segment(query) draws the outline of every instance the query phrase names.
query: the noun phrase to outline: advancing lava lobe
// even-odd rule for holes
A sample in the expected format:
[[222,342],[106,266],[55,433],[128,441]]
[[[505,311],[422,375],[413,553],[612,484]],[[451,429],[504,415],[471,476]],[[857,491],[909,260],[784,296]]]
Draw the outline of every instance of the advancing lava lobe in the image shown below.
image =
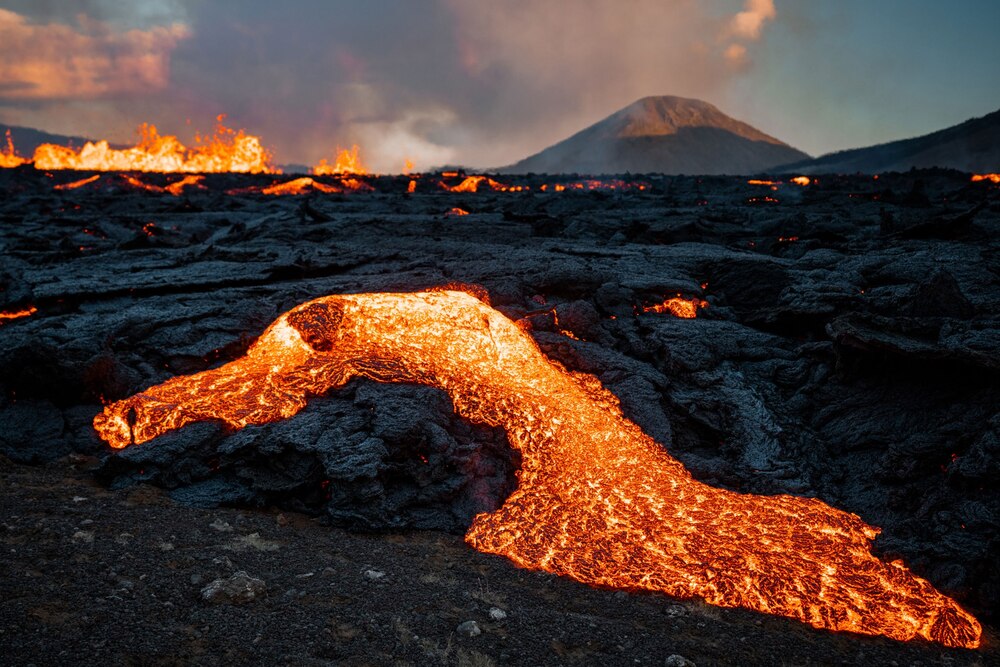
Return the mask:
[[588,584],[625,589],[648,589],[728,607],[742,607],[798,619],[815,627],[887,636],[901,641],[921,637],[950,646],[978,647],[982,628],[976,619],[898,562],[883,563],[869,552],[877,530],[855,516],[806,497],[744,495],[697,483],[678,461],[622,414],[617,400],[591,376],[571,373],[546,358],[525,331],[486,304],[461,291],[328,296],[301,305],[278,318],[241,358],[217,369],[172,379],[107,407],[94,420],[95,429],[113,448],[139,444],[191,422],[219,419],[236,428],[288,418],[302,409],[308,399],[359,375],[383,382],[413,382],[441,388],[450,395],[458,412],[472,421],[505,427],[512,446],[523,454],[518,487],[498,511],[476,516],[465,540],[480,551],[506,556],[523,567],[557,573]]

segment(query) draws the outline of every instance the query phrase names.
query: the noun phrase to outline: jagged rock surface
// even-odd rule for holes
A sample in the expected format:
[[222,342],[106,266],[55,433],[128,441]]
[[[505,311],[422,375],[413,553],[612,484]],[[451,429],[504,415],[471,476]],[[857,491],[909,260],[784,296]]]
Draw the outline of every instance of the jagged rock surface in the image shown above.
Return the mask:
[[[782,184],[776,192],[724,178],[656,178],[642,193],[396,194],[406,183],[383,179],[376,194],[275,198],[222,192],[256,177],[212,176],[207,190],[178,198],[109,186],[54,193],[46,176],[24,169],[0,173],[0,311],[34,303],[37,314],[0,325],[0,452],[17,461],[37,463],[73,452],[102,455],[101,477],[114,486],[153,482],[188,504],[274,505],[322,514],[336,524],[371,530],[412,527],[462,532],[474,514],[497,507],[514,486],[517,464],[502,431],[468,424],[454,415],[446,396],[429,388],[358,381],[313,402],[289,421],[231,432],[213,424],[193,425],[140,447],[111,453],[95,436],[90,422],[102,405],[178,374],[197,372],[237,357],[278,314],[311,297],[341,292],[410,290],[458,282],[483,285],[497,308],[514,319],[527,318],[542,350],[571,369],[594,374],[621,399],[625,412],[705,482],[751,493],[815,495],[884,529],[875,546],[888,558],[898,557],[989,620],[1000,602],[1000,496],[994,483],[1000,464],[1000,189],[947,172],[861,178],[824,178],[808,188]],[[694,321],[642,311],[642,307],[679,293],[709,302]],[[461,219],[443,216],[454,205],[472,212]]]

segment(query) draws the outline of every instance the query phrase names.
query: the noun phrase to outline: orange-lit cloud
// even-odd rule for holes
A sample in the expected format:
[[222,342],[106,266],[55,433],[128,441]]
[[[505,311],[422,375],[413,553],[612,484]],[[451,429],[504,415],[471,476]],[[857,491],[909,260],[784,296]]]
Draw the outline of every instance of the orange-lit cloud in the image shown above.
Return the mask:
[[732,36],[754,41],[760,38],[764,25],[776,17],[776,10],[773,0],[746,0],[744,10],[736,14],[729,23],[729,31]]
[[169,81],[170,56],[177,43],[191,35],[189,30],[183,23],[139,29],[122,30],[110,24],[80,15],[74,25],[54,22],[36,23],[13,11],[0,9],[0,101],[35,101],[77,99],[90,99],[165,89]]

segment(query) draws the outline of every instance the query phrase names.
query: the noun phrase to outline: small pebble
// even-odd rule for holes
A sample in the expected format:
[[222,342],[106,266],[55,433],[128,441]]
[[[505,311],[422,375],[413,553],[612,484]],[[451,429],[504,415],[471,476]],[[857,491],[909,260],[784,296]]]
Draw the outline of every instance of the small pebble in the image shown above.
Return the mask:
[[457,626],[456,631],[458,634],[469,637],[474,637],[480,635],[482,631],[477,623],[473,619],[462,623]]
[[497,607],[493,607],[488,612],[489,616],[492,620],[497,621],[503,620],[507,618],[507,613],[503,610]]

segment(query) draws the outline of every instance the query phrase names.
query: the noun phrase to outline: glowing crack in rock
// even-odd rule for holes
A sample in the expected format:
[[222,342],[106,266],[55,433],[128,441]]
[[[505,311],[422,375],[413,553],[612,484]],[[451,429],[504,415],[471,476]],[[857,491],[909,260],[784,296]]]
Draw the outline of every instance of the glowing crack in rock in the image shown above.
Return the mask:
[[506,556],[520,566],[560,574],[587,584],[630,590],[646,589],[726,607],[740,607],[793,618],[819,628],[887,636],[901,641],[921,637],[950,646],[978,647],[982,628],[975,618],[899,562],[883,563],[869,552],[877,530],[854,515],[809,498],[742,494],[701,484],[661,446],[623,415],[617,399],[592,376],[570,372],[547,358],[524,330],[477,298],[458,290],[414,293],[335,295],[307,302],[278,317],[241,358],[216,369],[172,379],[108,406],[93,421],[98,434],[114,448],[143,443],[190,423],[218,419],[235,428],[289,418],[305,407],[308,397],[322,394],[358,375],[382,382],[409,382],[440,388],[450,396],[458,413],[473,422],[503,427],[522,460],[517,488],[496,512],[476,515],[465,540],[479,551]]

